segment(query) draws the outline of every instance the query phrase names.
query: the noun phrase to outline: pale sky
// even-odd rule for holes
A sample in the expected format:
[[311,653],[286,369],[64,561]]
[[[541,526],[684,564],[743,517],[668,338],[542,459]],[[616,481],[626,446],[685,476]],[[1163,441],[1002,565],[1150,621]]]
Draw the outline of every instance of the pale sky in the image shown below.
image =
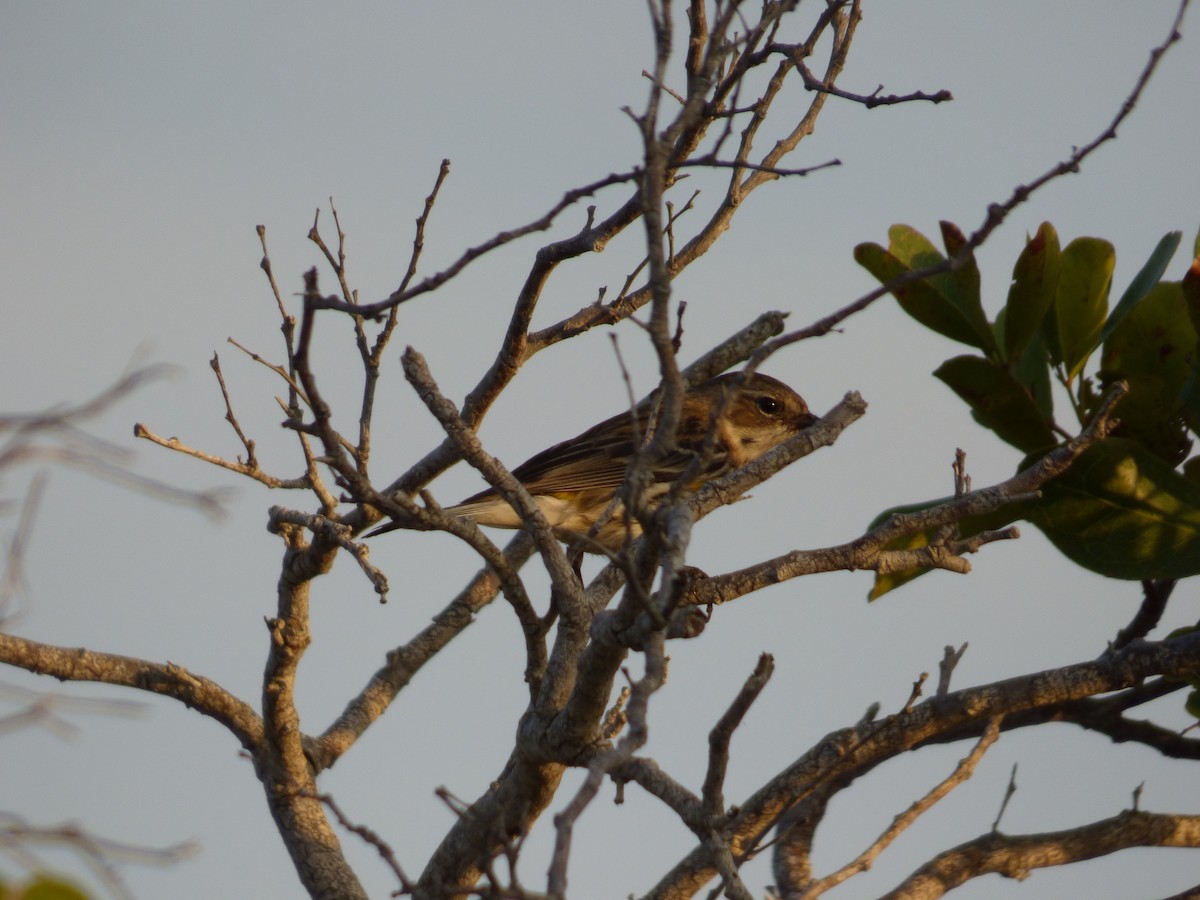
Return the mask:
[[[274,378],[224,342],[229,335],[273,360],[281,358],[277,310],[260,270],[255,225],[266,225],[276,276],[289,297],[320,253],[305,238],[317,206],[329,241],[331,195],[346,233],[351,281],[365,300],[385,297],[404,273],[416,218],[443,157],[453,165],[427,234],[424,272],[433,272],[470,245],[536,217],[569,189],[638,162],[637,134],[620,107],[644,104],[651,47],[643,2],[365,5],[8,2],[0,6],[0,257],[5,328],[0,333],[0,411],[32,410],[87,397],[139,359],[175,363],[179,377],[150,386],[95,423],[96,433],[131,450],[138,471],[191,488],[234,487],[229,516],[218,522],[67,471],[53,472],[27,556],[28,601],[12,630],[39,640],[178,663],[257,705],[281,546],[264,528],[271,504],[312,505],[132,439],[134,421],[222,455],[239,453],[207,362],[215,351],[265,467],[284,476],[301,471],[293,441],[280,430]],[[940,218],[974,229],[987,208],[1091,139],[1109,122],[1174,15],[1174,2],[924,2],[869,4],[841,84],[859,93],[952,90],[953,103],[867,109],[832,101],[791,166],[841,159],[843,166],[765,188],[745,204],[717,248],[676,282],[675,296],[688,302],[685,362],[767,309],[785,309],[799,328],[873,287],[851,250],[903,221],[933,236]],[[893,712],[948,645],[970,641],[956,688],[1095,657],[1136,610],[1140,588],[1079,571],[1026,524],[1022,540],[985,547],[967,577],[937,572],[868,606],[869,573],[835,574],[793,581],[721,609],[701,639],[673,644],[670,682],[652,701],[649,753],[680,781],[699,789],[711,728],[763,650],[775,654],[777,674],[735,738],[726,798],[735,803],[831,730],[854,722],[873,700]],[[4,670],[2,684],[145,703],[138,719],[69,714],[78,731],[69,740],[39,728],[3,736],[0,809],[45,825],[76,821],[110,838],[153,846],[195,839],[200,854],[169,869],[121,869],[135,896],[290,898],[302,893],[249,765],[224,729],[171,701],[90,685],[62,685]],[[823,413],[853,388],[871,408],[838,442],[698,525],[689,559],[711,573],[854,538],[882,508],[949,494],[954,448],[964,448],[976,487],[1010,476],[1020,455],[980,428],[931,371],[964,348],[922,330],[887,300],[847,323],[842,333],[795,346],[766,365]],[[473,800],[501,770],[524,699],[522,646],[509,609],[496,603],[407,689],[380,723],[321,782],[352,818],[381,834],[413,876],[453,821],[434,788]],[[1116,244],[1116,297],[1165,232],[1180,229],[1189,248],[1200,221],[1199,27],[1194,14],[1117,141],[1018,210],[980,253],[988,315],[999,310],[1024,236],[1049,218],[1064,240],[1093,234]],[[990,829],[1014,762],[1020,784],[1001,827],[1012,834],[1066,828],[1118,813],[1144,780],[1143,809],[1200,811],[1195,769],[1061,726],[1004,735],[965,784],[838,897],[877,896],[934,852]],[[313,590],[313,642],[298,687],[305,730],[319,732],[396,646],[422,627],[477,567],[470,552],[443,535],[403,534],[372,547],[395,588],[386,607],[346,560]],[[582,207],[404,309],[381,395],[375,472],[397,474],[438,440],[438,430],[403,380],[397,357],[407,343],[422,351],[447,394],[460,399],[487,365],[534,251],[583,224]],[[511,465],[621,409],[625,392],[607,334],[598,332],[538,357],[524,370],[481,429],[487,447]],[[663,806],[631,789],[619,808],[607,788],[579,823],[570,896],[590,900],[644,893],[694,842]],[[1025,883],[980,878],[956,898],[1161,897],[1196,883],[1194,852],[1133,850],[1077,868],[1037,871]],[[833,869],[856,853],[969,750],[962,745],[922,751],[882,766],[836,800],[817,842],[817,866]],[[534,321],[545,325],[619,285],[636,260],[639,227],[604,253],[556,274]],[[320,361],[332,396],[352,404],[356,357],[345,321],[323,320]],[[530,889],[543,889],[552,815],[573,795],[574,774],[529,842],[520,872]],[[373,851],[346,833],[341,839],[372,897],[396,887]],[[655,383],[648,345],[638,328],[616,330],[639,391]],[[433,485],[443,503],[478,490],[478,476],[460,466]],[[1196,621],[1194,586],[1182,584],[1161,632]],[[1186,726],[1179,695],[1154,706],[1159,721]],[[754,892],[771,881],[766,857],[744,870]],[[1,496],[20,497],[31,471],[6,479]],[[714,195],[722,179],[697,174],[691,182]],[[1186,270],[1182,251],[1167,276]]]

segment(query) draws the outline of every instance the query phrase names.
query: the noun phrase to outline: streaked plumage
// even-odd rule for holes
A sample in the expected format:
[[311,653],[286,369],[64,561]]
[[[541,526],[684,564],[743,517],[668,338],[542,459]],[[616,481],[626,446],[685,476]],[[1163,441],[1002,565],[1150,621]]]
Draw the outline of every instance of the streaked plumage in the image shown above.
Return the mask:
[[[639,407],[636,437],[627,411],[604,421],[573,438],[548,448],[511,471],[515,478],[525,486],[558,536],[567,542],[585,536],[605,512],[625,477],[627,466],[636,449],[635,438],[644,439],[651,409]],[[802,398],[783,383],[766,375],[753,374],[739,387],[716,422],[711,456],[692,488],[748,463],[815,421]],[[652,484],[645,497],[650,504],[661,497],[701,452],[712,424],[712,414],[742,375],[733,372],[696,385],[685,394],[676,438],[677,450],[655,464]],[[445,510],[452,515],[473,518],[479,525],[518,529],[524,525],[516,512],[490,487]],[[641,531],[635,519],[628,530],[619,506],[590,540],[615,553],[629,536],[637,537]],[[406,526],[393,522],[371,533],[381,533]]]

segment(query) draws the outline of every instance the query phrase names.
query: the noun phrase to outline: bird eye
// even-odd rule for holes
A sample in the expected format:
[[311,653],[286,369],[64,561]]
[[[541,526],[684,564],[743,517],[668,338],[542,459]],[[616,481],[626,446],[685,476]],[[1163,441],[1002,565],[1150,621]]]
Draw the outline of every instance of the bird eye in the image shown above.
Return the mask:
[[756,399],[756,405],[761,412],[767,415],[776,415],[782,410],[782,405],[779,400],[769,396],[763,396]]

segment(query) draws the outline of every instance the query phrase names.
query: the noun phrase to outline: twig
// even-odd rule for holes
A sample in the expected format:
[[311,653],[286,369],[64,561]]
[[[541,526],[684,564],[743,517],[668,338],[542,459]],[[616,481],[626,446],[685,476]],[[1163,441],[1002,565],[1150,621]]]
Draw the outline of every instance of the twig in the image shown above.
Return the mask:
[[[302,388],[288,370],[277,364],[270,362],[260,355],[244,346],[232,337],[228,337],[227,342],[240,350],[254,361],[262,365],[278,375],[283,379],[290,389],[304,404],[308,405],[309,401]],[[290,412],[292,406],[291,402],[287,406]]]
[[239,461],[233,461],[190,447],[174,437],[164,438],[151,431],[142,423],[134,423],[134,437],[146,440],[163,447],[228,470],[244,475],[269,487],[283,489],[305,489],[310,486],[308,478],[304,477],[286,479],[270,475],[260,469],[255,461],[253,465]]
[[[1129,388],[1121,382],[1111,387],[1092,422],[1079,435],[1008,480],[925,510],[893,515],[869,533],[847,544],[810,551],[795,551],[726,575],[712,576],[699,585],[688,600],[697,605],[720,604],[784,580],[818,572],[863,569],[895,571],[916,567],[935,567],[963,573],[971,568],[961,554],[973,552],[986,543],[1018,537],[1015,528],[984,532],[971,538],[908,550],[883,549],[897,537],[938,528],[970,516],[979,516],[1016,502],[1032,499],[1041,485],[1065,471],[1088,448],[1109,434],[1114,426],[1113,409]],[[728,482],[740,489],[744,477],[763,474],[754,467],[786,464],[806,441],[825,440],[826,429],[843,421],[852,421],[859,413],[858,407],[845,401],[815,424],[738,471],[709,483],[693,498],[693,507],[699,514],[722,503],[721,495],[708,493],[724,490]]]
[[405,375],[429,410],[437,419],[464,459],[481,473],[491,486],[518,512],[532,534],[556,589],[562,597],[578,596],[579,591],[578,580],[562,548],[541,511],[529,493],[499,461],[484,451],[476,435],[462,419],[454,405],[440,391],[420,353],[409,347],[402,358]]
[[997,815],[992,825],[991,829],[992,833],[998,833],[1000,823],[1010,801],[1017,789],[1016,778],[1018,768],[1018,764],[1014,762],[1002,801]]
[[1179,29],[1190,0],[1181,0],[1168,36],[1151,51],[1149,60],[1137,79],[1133,88],[1106,129],[1086,144],[1074,149],[1071,155],[1028,183],[1017,186],[1007,200],[989,205],[983,222],[967,239],[957,254],[937,264],[913,270],[869,292],[845,307],[805,328],[784,335],[765,345],[755,358],[760,361],[783,347],[801,340],[826,334],[851,315],[861,311],[886,294],[911,283],[950,271],[966,262],[999,226],[1010,213],[1046,184],[1064,175],[1080,171],[1082,163],[1105,143],[1116,138],[1118,128],[1134,109],[1150,79],[1169,47],[1181,38]]
[[351,555],[372,584],[381,604],[387,603],[389,586],[386,574],[369,562],[369,551],[366,546],[353,540],[351,527],[328,517],[306,513],[274,505],[269,511],[268,531],[279,534],[281,524],[285,524],[303,527],[326,540],[337,545]]
[[686,104],[684,97],[664,84],[658,81],[655,76],[644,69],[642,71],[642,77],[648,79],[653,83],[661,90],[673,97],[682,106]]
[[925,795],[902,813],[898,814],[886,830],[855,859],[837,871],[812,883],[796,900],[811,900],[866,870],[870,868],[886,848],[901,834],[912,826],[918,818],[947,796],[952,790],[970,778],[984,755],[1000,735],[1001,717],[994,717],[989,722],[985,731],[967,756],[960,760],[954,771]]
[[805,88],[811,91],[819,91],[861,104],[868,109],[880,106],[919,101],[925,101],[936,104],[954,99],[952,93],[945,89],[930,93],[915,91],[904,95],[882,94],[883,85],[879,85],[871,94],[867,95],[851,93],[835,86],[827,84],[813,75],[810,69],[800,60],[796,60],[795,64],[803,79]]
[[903,712],[910,712],[916,701],[922,695],[923,687],[929,676],[929,672],[922,672],[919,676],[912,684],[910,694],[903,708]]
[[733,702],[709,734],[709,763],[702,791],[702,795],[705,811],[714,818],[724,812],[723,786],[729,759],[729,746],[734,732],[773,674],[774,662],[772,655],[764,653],[760,656],[753,672],[747,679]]
[[956,448],[954,461],[952,465],[952,470],[954,477],[954,498],[960,498],[971,492],[971,479],[966,470],[966,453],[960,448]]
[[951,646],[945,646],[943,657],[939,662],[939,678],[935,696],[944,697],[949,691],[953,671],[961,660],[969,644],[965,642],[956,650]]
[[1117,635],[1112,645],[1115,650],[1127,645],[1133,641],[1143,638],[1158,625],[1165,610],[1168,601],[1177,583],[1174,579],[1142,580],[1143,599],[1133,619]]
[[247,454],[245,462],[252,469],[258,468],[255,452],[255,442],[246,437],[233,411],[229,394],[220,366],[218,354],[214,352],[210,365],[217,379],[226,408],[225,419],[232,427],[245,448]]
[[522,226],[503,231],[486,241],[470,248],[448,267],[403,290],[397,290],[384,300],[369,304],[353,305],[330,298],[321,298],[318,302],[319,308],[350,312],[368,319],[376,317],[391,308],[437,288],[455,276],[476,259],[497,248],[529,234],[548,229],[561,212],[583,199],[609,186],[636,181],[641,173],[637,170],[611,174],[582,187],[567,191],[553,207],[540,217]]
[[708,156],[680,162],[677,166],[682,169],[697,167],[720,169],[721,168],[757,172],[766,175],[786,177],[804,177],[819,171],[842,166],[841,160],[836,158],[811,166],[799,168],[786,168],[770,165],[754,163],[747,160],[723,160]]
[[25,591],[24,567],[25,549],[32,531],[36,513],[41,501],[47,480],[46,472],[39,472],[34,475],[25,494],[15,528],[6,550],[3,573],[0,577],[0,625],[10,617],[9,606],[13,599],[22,596]]
[[379,855],[392,871],[400,885],[398,893],[411,893],[413,886],[402,870],[394,851],[375,831],[367,826],[354,824],[350,821],[330,794],[322,793],[313,796],[329,809],[342,827],[356,835],[375,848]]

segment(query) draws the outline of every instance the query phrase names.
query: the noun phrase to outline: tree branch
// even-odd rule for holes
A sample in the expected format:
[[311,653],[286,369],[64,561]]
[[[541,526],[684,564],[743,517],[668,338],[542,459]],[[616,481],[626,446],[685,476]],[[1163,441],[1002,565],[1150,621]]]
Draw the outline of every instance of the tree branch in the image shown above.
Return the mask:
[[37,674],[50,676],[62,681],[91,681],[132,688],[171,697],[224,725],[250,755],[258,755],[263,738],[263,722],[251,707],[211,680],[191,673],[178,665],[153,663],[140,659],[86,650],[58,647],[0,632],[0,662]]
[[[1153,644],[1137,644],[1101,658],[933,697],[877,722],[865,722],[830,733],[743,803],[722,823],[737,859],[757,853],[768,830],[789,808],[830,784],[841,789],[893,756],[942,740],[948,734],[963,736],[970,730],[978,735],[992,717],[1004,717],[1003,730],[1014,728],[1020,714],[1131,687],[1154,675],[1180,679],[1200,666],[1200,632]],[[708,848],[701,845],[676,865],[645,897],[656,898],[688,896],[718,873]]]
[[974,877],[993,873],[1022,880],[1034,869],[1068,864],[1102,856],[1133,847],[1200,847],[1200,816],[1161,814],[1127,810],[1112,818],[1061,831],[1042,834],[1010,836],[989,832],[938,855],[885,895],[885,900],[929,899],[940,897]]

